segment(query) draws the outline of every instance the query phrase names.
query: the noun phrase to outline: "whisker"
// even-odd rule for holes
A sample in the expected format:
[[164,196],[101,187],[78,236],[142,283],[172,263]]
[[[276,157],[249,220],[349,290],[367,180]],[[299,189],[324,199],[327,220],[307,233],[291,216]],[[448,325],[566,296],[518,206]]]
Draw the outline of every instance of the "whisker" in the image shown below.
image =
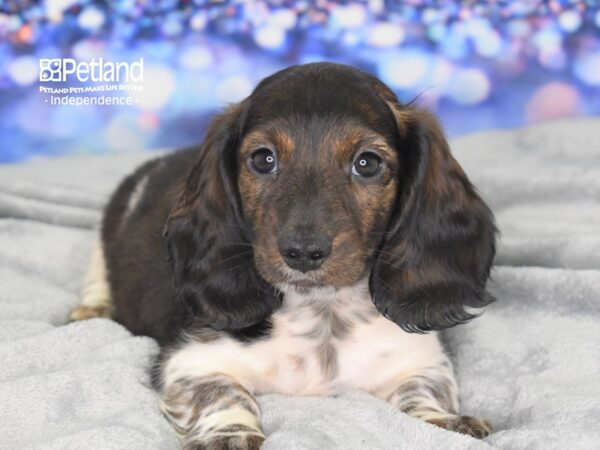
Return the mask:
[[[384,265],[398,270],[404,273],[408,273],[408,270],[403,267],[400,266],[401,263],[397,263],[395,264],[384,260],[380,260],[379,263]],[[388,255],[391,256],[393,255]]]
[[252,254],[254,252],[250,251],[243,251],[230,256],[218,262],[219,265],[225,262],[233,259],[239,257]]
[[380,277],[374,272],[373,273],[372,271],[371,276],[374,276],[384,287],[389,293],[391,293],[391,289],[389,285]]
[[244,267],[245,267],[249,264],[246,262],[243,263],[232,267],[230,267],[213,272],[211,272],[212,275],[216,275],[221,274],[226,272],[231,271]]
[[224,242],[223,245],[237,246],[242,247],[254,247],[254,245],[248,242],[230,241],[232,242]]

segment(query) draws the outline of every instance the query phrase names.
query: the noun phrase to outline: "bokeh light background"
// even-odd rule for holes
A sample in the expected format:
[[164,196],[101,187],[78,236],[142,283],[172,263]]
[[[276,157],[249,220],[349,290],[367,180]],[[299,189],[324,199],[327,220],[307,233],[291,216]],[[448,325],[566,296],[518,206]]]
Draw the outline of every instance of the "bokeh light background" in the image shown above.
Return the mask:
[[[492,128],[505,128],[561,117],[600,114],[600,6],[598,1],[419,1],[393,2],[378,0],[355,2],[319,0],[311,1],[114,0],[54,0],[36,1],[0,0],[0,163],[76,153],[105,153],[182,146],[200,142],[209,116],[224,105],[244,98],[261,78],[290,65],[325,60],[355,65],[379,76],[407,102],[419,96],[419,102],[437,111],[450,136]],[[135,106],[113,107],[50,106],[38,90],[38,59],[43,58],[72,57],[81,62],[97,56],[116,61],[134,61],[144,57],[144,100]]]

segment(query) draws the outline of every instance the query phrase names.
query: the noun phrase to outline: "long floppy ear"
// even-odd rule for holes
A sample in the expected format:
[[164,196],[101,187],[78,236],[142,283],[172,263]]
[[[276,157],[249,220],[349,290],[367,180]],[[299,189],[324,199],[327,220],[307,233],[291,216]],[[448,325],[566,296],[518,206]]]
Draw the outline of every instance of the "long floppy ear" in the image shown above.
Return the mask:
[[483,307],[494,300],[485,288],[495,251],[495,229],[493,214],[479,196],[461,168],[451,154],[441,127],[433,115],[410,107],[402,107],[396,102],[387,100],[397,120],[399,137],[398,142],[402,166],[396,206],[373,267],[370,282],[370,288],[376,306],[380,312],[407,331],[420,332],[443,329],[469,320],[475,316],[469,309]]
[[279,295],[258,273],[254,264],[253,251],[240,214],[239,196],[237,190],[237,152],[245,108],[242,103],[233,107],[212,121],[196,162],[191,170],[167,221],[165,233],[178,301],[178,322],[185,326],[191,323],[216,329],[241,329],[257,323],[269,316],[280,303]]

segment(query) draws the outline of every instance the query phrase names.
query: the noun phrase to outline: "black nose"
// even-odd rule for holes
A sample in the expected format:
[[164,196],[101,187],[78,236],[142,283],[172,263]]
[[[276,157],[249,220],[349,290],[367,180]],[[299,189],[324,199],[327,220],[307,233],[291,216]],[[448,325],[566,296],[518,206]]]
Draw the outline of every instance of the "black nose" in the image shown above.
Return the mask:
[[283,236],[279,239],[279,251],[289,267],[304,272],[318,269],[331,253],[331,239],[324,235],[309,233],[290,233]]

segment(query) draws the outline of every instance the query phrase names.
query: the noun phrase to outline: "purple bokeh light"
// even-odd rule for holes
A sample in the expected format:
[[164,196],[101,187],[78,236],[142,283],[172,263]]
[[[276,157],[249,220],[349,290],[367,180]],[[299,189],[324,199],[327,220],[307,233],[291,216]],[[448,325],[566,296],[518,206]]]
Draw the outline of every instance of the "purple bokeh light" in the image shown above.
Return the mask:
[[[600,5],[592,1],[435,2],[331,1],[289,1],[213,2],[201,0],[172,0],[159,2],[79,0],[9,1],[0,4],[0,162],[79,152],[109,152],[182,146],[199,142],[210,115],[227,104],[242,99],[261,78],[290,65],[325,60],[355,65],[379,76],[406,102],[418,97],[423,104],[437,111],[451,136],[479,129],[517,126],[531,122],[571,116],[600,114]],[[39,93],[38,59],[63,57],[84,61],[99,57],[116,61],[134,61],[144,57],[144,92],[131,95],[137,100],[133,106],[78,107],[49,105]]]

